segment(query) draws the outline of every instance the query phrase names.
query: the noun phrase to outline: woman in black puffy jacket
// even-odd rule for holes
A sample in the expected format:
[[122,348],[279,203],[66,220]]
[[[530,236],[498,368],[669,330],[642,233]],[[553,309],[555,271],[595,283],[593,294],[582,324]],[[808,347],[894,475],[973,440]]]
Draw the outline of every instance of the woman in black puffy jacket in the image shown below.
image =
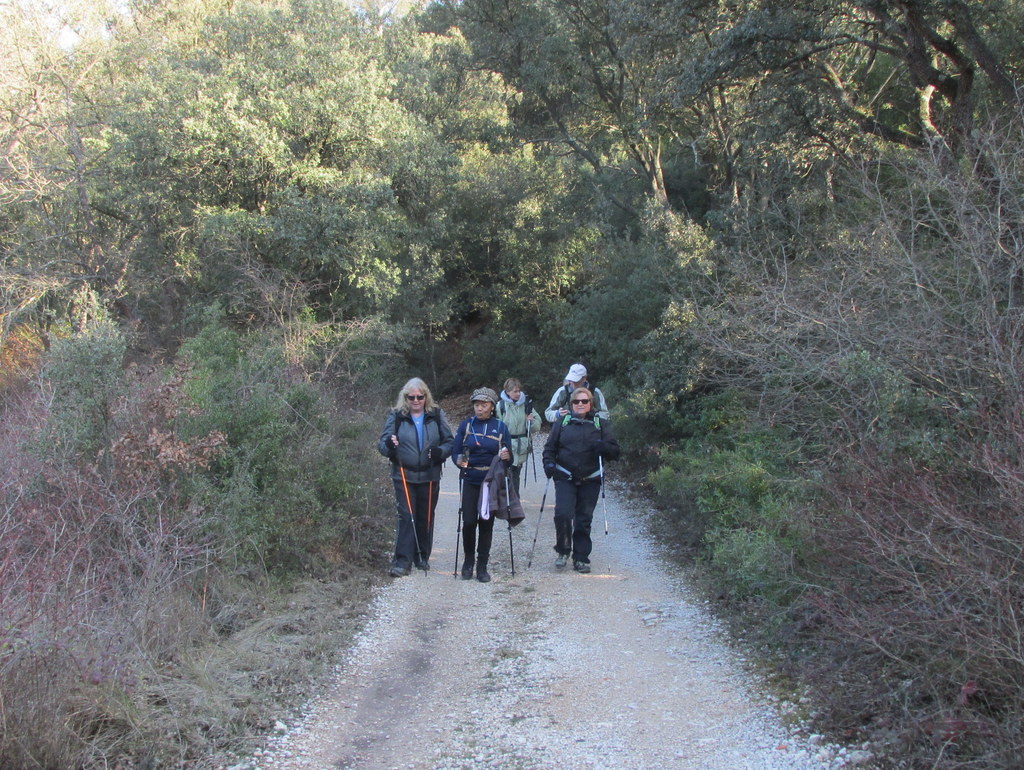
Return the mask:
[[554,518],[556,531],[556,567],[563,568],[572,557],[575,571],[586,573],[591,572],[590,557],[592,549],[591,530],[593,515],[603,483],[603,461],[619,459],[620,448],[612,432],[610,422],[599,417],[594,408],[594,397],[589,389],[580,386],[572,392],[570,402],[571,411],[557,420],[552,426],[543,451],[543,465],[546,476],[554,480],[556,493]]
[[408,381],[400,391],[396,405],[388,414],[378,444],[379,452],[391,460],[391,477],[395,488],[397,517],[394,555],[389,573],[393,578],[408,575],[412,565],[427,571],[432,547],[434,514],[438,498],[442,464],[451,454],[453,435],[444,411],[435,403],[425,382],[418,377]]

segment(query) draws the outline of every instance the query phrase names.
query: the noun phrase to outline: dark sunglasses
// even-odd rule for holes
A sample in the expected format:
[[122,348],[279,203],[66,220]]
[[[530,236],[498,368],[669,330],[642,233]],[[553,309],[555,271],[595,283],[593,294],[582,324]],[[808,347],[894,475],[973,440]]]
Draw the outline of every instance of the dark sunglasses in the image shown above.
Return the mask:
[[588,404],[592,401],[589,399],[574,399],[570,402],[573,404]]
[[425,395],[406,395],[406,399],[412,401],[419,401],[425,399]]

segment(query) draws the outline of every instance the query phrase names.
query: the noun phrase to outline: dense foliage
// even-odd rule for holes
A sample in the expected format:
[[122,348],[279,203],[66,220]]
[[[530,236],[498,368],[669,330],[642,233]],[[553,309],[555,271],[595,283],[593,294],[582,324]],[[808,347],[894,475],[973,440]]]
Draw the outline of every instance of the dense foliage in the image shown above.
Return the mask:
[[[518,376],[535,399],[545,399],[571,361],[584,360],[610,401],[619,432],[680,541],[705,564],[716,594],[759,626],[791,675],[814,696],[823,727],[915,767],[1008,766],[1024,747],[1024,655],[1017,620],[1021,603],[1024,224],[1023,3],[1011,0],[869,2],[660,0],[436,0],[402,14],[385,4],[300,0],[45,3],[25,0],[4,6],[0,183],[0,331],[6,464],[0,486],[0,765],[101,765],[132,754],[129,709],[153,704],[145,675],[219,634],[208,586],[229,575],[333,574],[373,566],[384,532],[367,520],[374,411],[410,373],[424,376],[438,394]],[[187,608],[189,633],[176,633],[166,621],[168,605]]]

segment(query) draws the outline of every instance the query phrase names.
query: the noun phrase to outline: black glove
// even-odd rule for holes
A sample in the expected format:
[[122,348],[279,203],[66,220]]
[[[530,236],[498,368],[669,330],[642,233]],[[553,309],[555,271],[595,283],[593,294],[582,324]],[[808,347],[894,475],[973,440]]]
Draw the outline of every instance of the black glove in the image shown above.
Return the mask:
[[603,457],[605,453],[605,443],[602,439],[598,439],[595,444],[596,453],[599,457]]
[[554,476],[556,466],[552,463],[545,463],[543,467],[544,473],[546,477],[550,479]]
[[438,447],[432,446],[427,448],[427,455],[428,461],[432,464],[441,464],[443,461],[442,450]]
[[398,448],[389,442],[388,447],[388,452],[387,456],[390,461],[397,463],[398,461]]

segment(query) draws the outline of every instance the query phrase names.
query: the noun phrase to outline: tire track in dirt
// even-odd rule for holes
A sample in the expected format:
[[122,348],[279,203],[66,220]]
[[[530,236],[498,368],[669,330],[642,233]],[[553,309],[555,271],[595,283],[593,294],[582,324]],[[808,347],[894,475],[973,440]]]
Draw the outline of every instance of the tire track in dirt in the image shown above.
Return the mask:
[[[512,575],[507,526],[496,522],[489,585],[454,578],[458,490],[457,472],[445,467],[430,573],[417,571],[382,588],[374,600],[367,624],[322,694],[285,734],[277,736],[250,767],[273,770],[345,768],[355,770],[455,770],[463,768],[539,769],[748,768],[835,768],[847,765],[843,750],[811,743],[782,724],[737,653],[730,649],[712,615],[671,568],[659,560],[645,540],[639,514],[610,486],[596,513],[591,575],[554,568],[553,487],[537,529],[544,480],[530,477],[523,494],[526,522],[512,530],[516,575]],[[532,567],[526,567],[536,531],[537,537]],[[603,535],[605,512],[611,534]]]

